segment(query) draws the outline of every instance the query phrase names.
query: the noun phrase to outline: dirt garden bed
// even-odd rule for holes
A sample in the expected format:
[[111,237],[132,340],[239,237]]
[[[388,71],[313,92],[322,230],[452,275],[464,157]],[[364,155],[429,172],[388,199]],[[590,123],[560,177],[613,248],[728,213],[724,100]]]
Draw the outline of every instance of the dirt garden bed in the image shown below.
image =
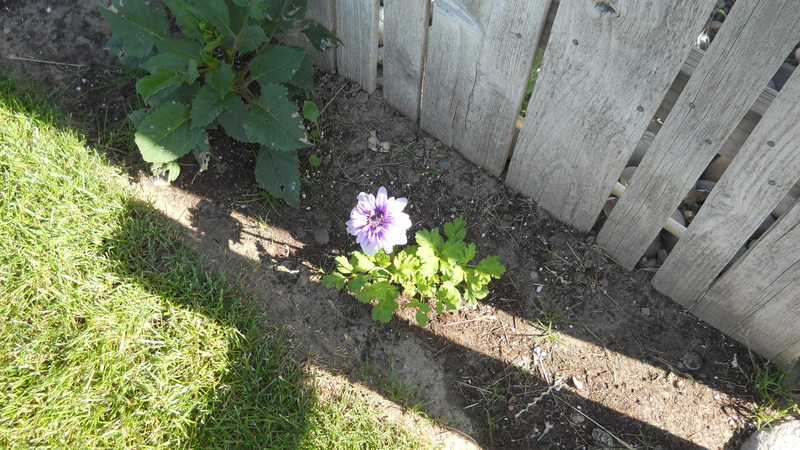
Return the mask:
[[[340,76],[318,73],[317,82],[326,142],[317,151],[324,161],[317,170],[305,163],[302,207],[295,209],[266,199],[253,184],[254,150],[217,133],[212,141],[213,157],[208,171],[199,173],[189,159],[174,185],[156,187],[135,152],[105,141],[99,146],[131,173],[131,183],[170,219],[187,228],[213,268],[237,279],[255,298],[270,324],[288,327],[297,346],[298,358],[335,372],[351,382],[369,386],[370,395],[387,397],[473,438],[481,446],[499,448],[580,448],[621,447],[616,438],[636,447],[687,448],[736,448],[753,427],[748,415],[754,406],[748,379],[753,367],[747,350],[649,288],[650,270],[627,273],[595,247],[593,235],[579,233],[553,220],[529,200],[506,189],[502,182],[462,158],[384,104],[380,89],[370,96]],[[357,248],[344,223],[359,191],[375,192],[383,184],[391,195],[407,197],[414,230],[438,226],[462,214],[469,224],[467,239],[476,242],[479,256],[497,254],[509,270],[478,308],[443,314],[422,329],[404,312],[386,326],[372,321],[367,307],[346,294],[328,290],[319,283],[320,270],[330,270],[333,258]],[[53,87],[53,99],[85,125],[87,137],[97,134],[97,127],[117,128],[136,96],[131,83],[100,48],[108,36],[94,2],[6,1],[0,7],[0,71],[32,78]],[[390,142],[388,152],[370,150],[367,141],[373,131],[379,140]]]

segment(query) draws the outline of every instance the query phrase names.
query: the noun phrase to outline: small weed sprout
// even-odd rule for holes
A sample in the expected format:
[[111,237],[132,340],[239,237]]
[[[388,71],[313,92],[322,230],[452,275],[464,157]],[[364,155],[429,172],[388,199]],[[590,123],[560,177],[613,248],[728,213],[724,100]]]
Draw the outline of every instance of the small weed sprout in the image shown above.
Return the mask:
[[752,379],[755,393],[763,400],[753,413],[757,428],[769,427],[774,423],[795,416],[800,416],[800,408],[798,404],[798,391],[792,387],[789,373],[768,363],[762,366],[753,361],[753,365],[755,369]]

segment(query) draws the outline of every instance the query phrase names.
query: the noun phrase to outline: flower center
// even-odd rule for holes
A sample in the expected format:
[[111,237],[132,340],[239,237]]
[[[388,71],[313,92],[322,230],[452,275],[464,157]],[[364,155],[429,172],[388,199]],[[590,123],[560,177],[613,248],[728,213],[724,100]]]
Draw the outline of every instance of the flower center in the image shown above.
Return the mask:
[[376,211],[372,211],[368,219],[370,226],[375,227],[377,227],[383,225],[385,218],[382,212],[380,211],[374,210]]

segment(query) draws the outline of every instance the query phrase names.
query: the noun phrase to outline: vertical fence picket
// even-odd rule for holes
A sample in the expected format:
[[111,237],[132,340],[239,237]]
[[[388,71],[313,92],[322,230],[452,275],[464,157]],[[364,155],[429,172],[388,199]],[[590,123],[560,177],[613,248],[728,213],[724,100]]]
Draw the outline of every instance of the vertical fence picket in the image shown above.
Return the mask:
[[800,132],[800,76],[794,76],[788,82],[767,111],[716,186],[683,236],[653,279],[652,284],[658,290],[684,306],[688,306],[696,301],[764,219],[800,178],[800,154],[797,150]]
[[534,91],[509,169],[507,183],[513,188],[530,196],[557,218],[581,230],[590,229],[646,127],[679,70],[689,50],[689,44],[700,30],[714,1],[683,2],[677,0],[615,1],[612,6],[602,2],[566,1],[560,3]]
[[427,32],[430,15],[430,0],[384,0],[384,51],[383,74],[383,93],[386,101],[411,120],[418,121],[419,115],[422,74],[427,38]]
[[506,164],[516,121],[540,34],[550,5],[550,0],[502,0],[489,2],[481,0],[437,0],[433,6],[433,21],[430,29],[420,119],[420,126],[448,145],[455,147],[467,158],[496,175],[502,172]]
[[790,0],[771,2],[768,6],[757,0],[740,0],[736,4],[672,110],[630,183],[598,235],[597,243],[625,268],[632,269],[664,224],[759,95],[773,74],[800,38],[800,3]]
[[780,357],[780,363],[787,365],[800,356],[799,348],[793,344],[800,340],[800,301],[797,296],[800,291],[800,243],[800,207],[796,205],[789,212],[778,220],[768,232],[757,241],[753,248],[719,278],[690,311],[724,332],[741,341],[766,358]]
[[[336,32],[335,15],[335,1],[331,0],[309,0],[307,17],[311,20],[315,21],[319,23],[335,33]],[[331,48],[322,52],[315,50],[311,52],[315,64],[322,70],[332,72],[336,72],[336,48]]]
[[366,92],[371,93],[376,89],[377,77],[378,24],[379,0],[336,0],[336,29],[337,35],[344,44],[337,49],[337,69],[340,74],[360,84]]

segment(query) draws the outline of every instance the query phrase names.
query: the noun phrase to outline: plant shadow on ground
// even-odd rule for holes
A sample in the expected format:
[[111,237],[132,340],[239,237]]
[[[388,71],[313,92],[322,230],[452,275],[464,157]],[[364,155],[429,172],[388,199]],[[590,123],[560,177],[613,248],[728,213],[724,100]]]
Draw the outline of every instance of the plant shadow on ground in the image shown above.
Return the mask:
[[[121,215],[119,230],[103,243],[109,257],[116,262],[115,269],[121,278],[137,284],[153,295],[173,301],[178,308],[187,308],[212,320],[222,327],[236,329],[236,335],[228,344],[227,367],[217,386],[207,394],[203,410],[191,412],[197,415],[197,425],[188,434],[188,447],[229,446],[266,446],[299,447],[312,424],[307,414],[316,402],[315,394],[291,357],[291,350],[285,346],[285,335],[279,330],[267,326],[240,303],[238,291],[225,289],[226,282],[218,277],[206,274],[195,253],[187,250],[182,233],[167,223],[149,204],[131,200]],[[276,403],[289,407],[282,410],[271,409]],[[170,320],[169,315],[164,315],[162,321]]]
[[[317,282],[319,276],[312,267],[294,263],[319,257],[319,246],[310,240],[303,242],[275,225],[267,232],[227,215],[207,199],[196,199],[192,206],[179,206],[172,211],[183,218],[175,223],[190,229],[196,245],[207,254],[211,268],[239,279],[240,285],[254,293],[263,302],[259,307],[272,325],[287,327],[301,356],[307,353],[311,362],[339,371],[356,383],[367,383],[373,390],[411,410],[424,413],[429,419],[475,436],[481,446],[501,448],[550,448],[567,441],[591,447],[599,443],[591,438],[595,428],[605,429],[627,442],[655,442],[663,448],[704,448],[699,445],[586,398],[566,384],[560,390],[553,389],[555,380],[546,367],[549,362],[523,368],[419,327],[413,323],[410,315],[395,317],[389,325],[377,324],[370,319],[370,306],[358,302],[348,294],[330,291]],[[544,416],[562,423],[559,431],[550,430]],[[730,440],[735,443],[741,441],[742,429]],[[258,243],[246,243],[245,235],[251,235]],[[518,422],[512,429],[503,426],[511,421]],[[529,430],[523,434],[517,433],[521,427]],[[211,219],[216,215],[222,217],[220,221]]]

